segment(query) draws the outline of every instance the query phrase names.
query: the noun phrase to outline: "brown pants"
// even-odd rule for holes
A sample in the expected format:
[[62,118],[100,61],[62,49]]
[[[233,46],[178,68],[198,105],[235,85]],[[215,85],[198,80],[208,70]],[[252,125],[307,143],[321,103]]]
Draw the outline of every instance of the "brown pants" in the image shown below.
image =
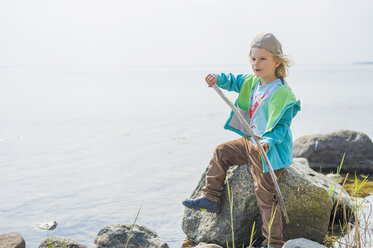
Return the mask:
[[[262,245],[268,244],[269,234],[269,225],[272,209],[278,207],[271,228],[270,245],[276,247],[282,247],[284,243],[282,232],[283,228],[281,210],[276,197],[276,191],[271,177],[269,173],[263,173],[263,166],[258,151],[254,148],[256,148],[249,138],[243,137],[239,139],[224,143],[216,147],[212,160],[210,162],[206,176],[206,186],[202,188],[203,193],[202,194],[210,200],[215,202],[219,202],[221,197],[223,185],[226,177],[226,173],[229,167],[235,165],[248,164],[254,181],[254,187],[257,203],[261,213],[263,222],[262,229],[262,233],[265,238]],[[274,171],[278,179],[284,169],[281,169]]]

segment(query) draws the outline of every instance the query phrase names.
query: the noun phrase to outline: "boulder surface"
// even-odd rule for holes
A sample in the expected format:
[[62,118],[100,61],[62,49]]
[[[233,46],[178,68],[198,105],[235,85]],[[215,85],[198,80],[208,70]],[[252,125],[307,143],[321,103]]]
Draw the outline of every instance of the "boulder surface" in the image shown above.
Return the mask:
[[87,246],[80,244],[79,244],[73,240],[67,238],[56,236],[52,236],[44,240],[40,243],[39,248],[49,248],[49,246],[53,241],[53,248],[63,248],[63,244],[65,241],[66,248],[87,248]]
[[342,130],[331,133],[303,136],[295,140],[293,153],[294,157],[306,157],[311,168],[318,171],[322,170],[324,172],[336,172],[341,162],[342,158],[345,152],[345,157],[341,171],[344,172],[373,173],[373,144],[369,137],[366,134],[349,130]]
[[[291,166],[286,168],[279,180],[279,184],[285,203],[290,221],[289,225],[284,223],[284,240],[293,239],[303,237],[320,243],[323,239],[328,230],[333,201],[329,193],[330,186],[333,182],[327,177],[310,169],[306,159],[302,158],[296,158]],[[260,235],[262,222],[260,212],[256,202],[252,177],[248,165],[233,166],[228,170],[227,177],[233,197],[233,222],[236,246],[240,247],[249,243],[251,230],[255,221],[256,233],[254,239],[261,241]],[[209,213],[201,211],[196,211],[186,208],[184,214],[182,225],[182,229],[189,239],[197,243],[203,242],[216,244],[225,247],[227,239],[230,247],[232,246],[231,239],[230,213],[227,187],[224,187],[221,204],[221,212],[218,214]],[[205,185],[205,171],[198,185],[190,197],[195,198],[200,196],[202,187]],[[337,185],[335,188],[335,194],[339,194],[341,187]],[[348,195],[344,190],[343,194],[347,194]]]
[[25,248],[26,246],[25,242],[23,238],[20,234],[15,232],[10,232],[12,233],[4,234],[0,234],[0,247],[3,248]]
[[[93,248],[123,248],[125,245],[129,236],[130,236],[131,225],[124,225],[116,224],[107,226],[100,231],[99,232],[94,242]],[[143,226],[135,225],[132,232],[132,235],[128,244],[127,248],[168,248],[169,246],[162,240],[158,236],[155,232]]]

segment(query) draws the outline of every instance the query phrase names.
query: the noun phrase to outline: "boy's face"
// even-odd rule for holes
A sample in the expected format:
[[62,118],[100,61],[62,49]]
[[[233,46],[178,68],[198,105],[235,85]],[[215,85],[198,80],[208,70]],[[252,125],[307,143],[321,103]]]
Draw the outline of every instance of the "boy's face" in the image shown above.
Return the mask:
[[250,55],[251,65],[253,70],[255,74],[263,80],[268,80],[272,81],[276,79],[275,71],[276,69],[280,64],[279,62],[275,60],[275,59],[271,53],[265,49],[256,47],[251,48],[251,57]]

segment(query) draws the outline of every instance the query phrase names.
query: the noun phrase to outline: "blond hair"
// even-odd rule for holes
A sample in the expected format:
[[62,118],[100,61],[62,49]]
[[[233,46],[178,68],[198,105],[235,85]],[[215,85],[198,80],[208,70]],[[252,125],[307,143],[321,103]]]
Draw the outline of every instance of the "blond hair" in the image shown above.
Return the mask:
[[289,55],[279,54],[272,54],[275,60],[279,62],[281,64],[276,68],[275,73],[278,78],[284,78],[287,76],[288,72],[288,68],[290,68],[294,63],[290,56]]
[[[268,50],[267,51],[271,53],[275,60],[281,64],[276,68],[275,73],[276,77],[280,78],[284,78],[287,76],[288,72],[288,68],[290,68],[294,63],[292,59],[289,55],[285,55],[281,53],[279,53],[275,54]],[[252,49],[250,49],[249,57],[251,62]]]

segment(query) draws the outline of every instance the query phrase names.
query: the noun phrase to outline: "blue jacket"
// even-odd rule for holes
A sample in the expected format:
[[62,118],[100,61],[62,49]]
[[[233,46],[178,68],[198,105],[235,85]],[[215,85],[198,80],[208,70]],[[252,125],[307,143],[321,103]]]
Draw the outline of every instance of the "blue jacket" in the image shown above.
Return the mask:
[[[268,144],[268,148],[267,156],[274,170],[286,167],[292,163],[293,157],[293,145],[292,134],[290,129],[290,125],[292,120],[300,109],[300,101],[296,99],[287,83],[282,79],[283,85],[279,87],[271,97],[268,110],[268,121],[266,130],[262,135],[263,139],[259,142]],[[247,111],[250,103],[250,99],[252,91],[256,84],[260,82],[260,78],[255,76],[255,74],[249,75],[243,75],[223,74],[218,75],[215,74],[218,80],[217,85],[221,88],[239,93],[239,96],[235,103],[241,111]],[[237,123],[237,118],[232,110],[230,117],[223,128],[233,131],[242,136],[249,136]],[[262,156],[262,159],[264,172],[268,172],[268,169]],[[249,123],[250,123],[249,117],[244,115]]]

